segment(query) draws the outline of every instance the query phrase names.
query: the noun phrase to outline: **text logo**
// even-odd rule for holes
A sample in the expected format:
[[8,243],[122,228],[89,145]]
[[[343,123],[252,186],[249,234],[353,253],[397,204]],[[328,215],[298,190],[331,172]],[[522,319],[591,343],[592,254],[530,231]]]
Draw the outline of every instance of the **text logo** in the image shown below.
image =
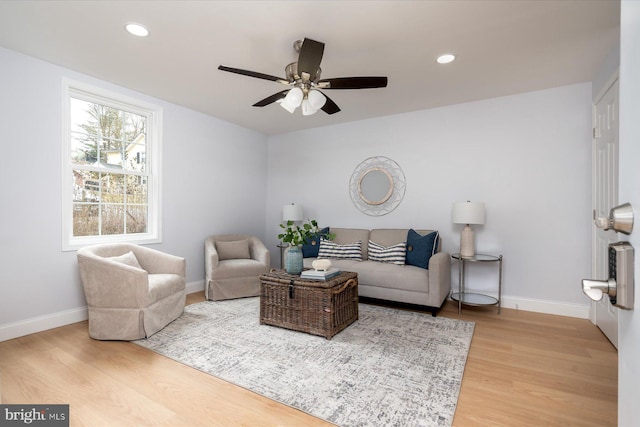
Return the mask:
[[69,427],[69,405],[32,405],[28,404],[20,405],[17,404],[5,405],[0,404],[0,427],[19,426],[56,427]]

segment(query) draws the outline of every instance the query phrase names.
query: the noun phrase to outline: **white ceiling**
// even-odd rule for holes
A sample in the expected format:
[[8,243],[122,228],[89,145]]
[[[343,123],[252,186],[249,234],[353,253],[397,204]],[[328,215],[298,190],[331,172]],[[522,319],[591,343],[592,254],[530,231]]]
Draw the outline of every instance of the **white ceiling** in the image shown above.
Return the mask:
[[[0,45],[143,93],[175,103],[269,135],[576,83],[591,81],[619,36],[619,0],[554,0],[417,1],[0,1]],[[285,88],[274,82],[218,71],[219,64],[285,77],[284,66],[296,60],[293,42],[306,36],[325,43],[322,78],[358,76],[389,76],[388,88],[379,89],[326,91],[343,111],[330,116],[322,112],[304,118],[298,110],[292,115],[275,104],[258,109],[251,104]],[[146,38],[136,38],[123,31],[124,24],[133,21],[146,25],[152,34]],[[434,63],[437,55],[447,52],[456,54],[458,60],[445,66]]]

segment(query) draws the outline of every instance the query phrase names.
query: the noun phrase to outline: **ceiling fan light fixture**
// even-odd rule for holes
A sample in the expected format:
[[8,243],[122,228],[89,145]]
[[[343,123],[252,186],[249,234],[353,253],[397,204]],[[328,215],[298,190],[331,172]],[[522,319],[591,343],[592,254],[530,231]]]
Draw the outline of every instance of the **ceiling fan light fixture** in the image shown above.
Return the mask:
[[451,54],[444,54],[437,57],[436,62],[440,64],[445,64],[453,62],[455,59],[455,55]]
[[302,89],[297,87],[293,87],[287,94],[280,104],[284,109],[291,113],[293,113],[297,107],[301,105],[304,95]]
[[282,90],[253,104],[254,107],[263,107],[278,102],[283,108],[292,113],[302,105],[303,115],[310,115],[320,110],[329,115],[342,111],[337,104],[317,89],[362,89],[383,88],[387,86],[388,77],[376,76],[346,77],[339,77],[328,79],[321,79],[321,64],[325,43],[306,38],[301,42],[296,42],[294,46],[298,52],[298,60],[289,64],[285,67],[286,79],[280,77],[254,71],[220,65],[218,70],[274,82],[287,86],[287,90]]

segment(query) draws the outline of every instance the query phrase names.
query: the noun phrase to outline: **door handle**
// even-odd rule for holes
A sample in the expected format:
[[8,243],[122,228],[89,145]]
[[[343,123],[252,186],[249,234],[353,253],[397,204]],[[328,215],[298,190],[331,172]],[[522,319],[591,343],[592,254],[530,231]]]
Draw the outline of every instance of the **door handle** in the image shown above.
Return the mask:
[[629,242],[617,242],[609,245],[609,276],[608,280],[600,280],[582,279],[582,291],[594,301],[598,301],[606,294],[614,306],[625,309],[634,309],[634,248]]

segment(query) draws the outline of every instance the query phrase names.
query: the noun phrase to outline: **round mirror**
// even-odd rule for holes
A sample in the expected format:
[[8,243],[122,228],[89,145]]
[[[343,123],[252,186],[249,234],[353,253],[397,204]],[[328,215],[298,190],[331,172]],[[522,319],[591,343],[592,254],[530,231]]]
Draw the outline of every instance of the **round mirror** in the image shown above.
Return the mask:
[[365,172],[361,177],[358,184],[358,188],[361,199],[366,203],[372,205],[379,205],[387,201],[392,195],[394,186],[393,179],[390,173],[383,169],[376,167],[374,167]]
[[405,180],[404,175],[400,167],[392,160],[385,157],[371,157],[359,164],[353,172],[350,183],[350,194],[352,201],[356,207],[366,214],[374,216],[384,215],[390,212],[396,208],[403,199],[405,188]]

